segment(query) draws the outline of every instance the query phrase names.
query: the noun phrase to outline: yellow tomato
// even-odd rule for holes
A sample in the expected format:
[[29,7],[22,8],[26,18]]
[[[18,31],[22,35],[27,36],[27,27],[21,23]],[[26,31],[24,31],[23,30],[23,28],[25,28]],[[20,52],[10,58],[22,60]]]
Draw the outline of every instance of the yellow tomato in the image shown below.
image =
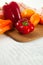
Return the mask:
[[30,22],[35,26],[40,22],[40,15],[37,13],[33,14],[30,18]]
[[32,16],[35,12],[31,9],[24,9],[21,13],[21,15],[24,19],[24,17],[28,18]]

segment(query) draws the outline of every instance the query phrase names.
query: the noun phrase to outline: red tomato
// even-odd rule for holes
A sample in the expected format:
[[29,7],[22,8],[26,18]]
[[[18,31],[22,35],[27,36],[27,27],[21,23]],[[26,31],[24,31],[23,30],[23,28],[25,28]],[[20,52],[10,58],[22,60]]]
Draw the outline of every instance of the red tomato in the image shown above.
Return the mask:
[[43,24],[43,15],[41,15],[40,18],[40,24]]
[[27,20],[29,19],[24,18],[22,19],[20,19],[16,24],[16,28],[20,33],[24,34],[28,34],[34,30],[34,28],[33,24],[32,24]]

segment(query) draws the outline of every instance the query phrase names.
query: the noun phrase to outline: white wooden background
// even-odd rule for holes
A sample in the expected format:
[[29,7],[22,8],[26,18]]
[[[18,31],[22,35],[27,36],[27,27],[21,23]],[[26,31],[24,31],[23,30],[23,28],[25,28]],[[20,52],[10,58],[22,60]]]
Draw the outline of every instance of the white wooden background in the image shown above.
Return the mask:
[[[38,39],[31,42],[23,43],[17,42],[14,40],[13,40],[5,35],[3,34],[4,35],[0,35],[0,65],[43,65],[43,37]],[[43,0],[17,0],[15,1],[22,2],[23,2],[31,7],[33,7],[34,9],[34,7],[38,9],[40,9],[43,5]],[[9,2],[12,0],[0,0],[0,6],[4,5],[4,2]]]

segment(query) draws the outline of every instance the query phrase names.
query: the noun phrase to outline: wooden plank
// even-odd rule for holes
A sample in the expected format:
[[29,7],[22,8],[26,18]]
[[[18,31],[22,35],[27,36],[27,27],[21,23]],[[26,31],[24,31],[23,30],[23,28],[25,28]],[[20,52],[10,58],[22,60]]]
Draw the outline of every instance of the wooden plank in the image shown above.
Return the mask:
[[41,37],[43,37],[43,25],[37,25],[34,30],[34,31],[28,34],[24,35],[20,34],[17,30],[14,30],[6,32],[6,35],[10,36],[12,38],[17,41],[22,42],[27,42],[37,39]]

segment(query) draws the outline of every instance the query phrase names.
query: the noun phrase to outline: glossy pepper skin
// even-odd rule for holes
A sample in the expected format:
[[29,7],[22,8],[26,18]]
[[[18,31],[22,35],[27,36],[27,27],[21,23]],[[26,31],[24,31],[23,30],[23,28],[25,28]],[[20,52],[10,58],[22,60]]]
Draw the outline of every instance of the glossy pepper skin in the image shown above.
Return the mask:
[[28,34],[34,30],[34,28],[33,24],[32,24],[27,20],[29,19],[24,18],[22,19],[20,19],[16,24],[16,29],[22,34]]
[[13,21],[15,20],[15,19],[12,14],[14,13],[12,12],[10,6],[9,8],[9,4],[5,4],[3,7],[4,19],[9,19]]
[[20,18],[21,20],[21,14],[20,9],[17,3],[12,1],[9,5],[11,9],[11,12],[12,10],[14,17],[15,15],[15,19],[16,23]]
[[10,2],[10,3],[3,6],[3,10],[5,19],[9,19],[12,20],[13,25],[15,26],[15,24],[20,18],[21,20],[21,15],[19,7],[17,3],[15,2]]

